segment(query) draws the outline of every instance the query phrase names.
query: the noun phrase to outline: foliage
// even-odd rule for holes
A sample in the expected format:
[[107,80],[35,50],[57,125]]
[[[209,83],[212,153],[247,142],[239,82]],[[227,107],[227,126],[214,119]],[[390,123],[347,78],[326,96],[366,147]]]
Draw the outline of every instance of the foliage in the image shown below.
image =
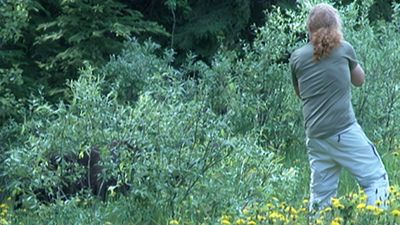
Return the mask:
[[[399,60],[399,56],[397,53],[400,48],[398,27],[394,21],[393,23],[381,21],[375,26],[368,20],[366,12],[373,2],[366,3],[358,9],[365,13],[360,20],[349,13],[349,17],[345,18],[346,38],[353,44],[358,56],[359,60],[367,75],[367,80],[365,86],[361,89],[355,91],[353,101],[355,106],[355,110],[361,124],[366,128],[366,132],[370,134],[378,145],[378,146],[390,151],[399,148],[398,137],[399,131],[397,125],[399,121],[398,112],[399,108],[398,89],[399,74],[396,71],[400,69],[399,65],[395,62]],[[346,9],[350,11],[358,7],[353,4]]]
[[375,0],[373,5],[370,7],[369,14],[369,19],[373,22],[379,20],[385,20],[389,21],[392,19],[391,16],[393,13],[392,4],[395,3],[399,4],[400,2],[399,0],[388,1],[382,0]]
[[[177,79],[165,83],[157,82],[164,79],[165,75],[156,71],[150,78],[149,87],[142,91],[138,91],[138,99],[135,104],[119,104],[116,98],[117,89],[106,93],[102,88],[105,81],[99,77],[107,76],[107,69],[128,61],[138,46],[137,42],[132,42],[130,48],[133,52],[123,54],[119,61],[113,61],[102,70],[101,76],[95,76],[90,67],[82,71],[80,78],[70,84],[72,96],[69,104],[61,103],[54,107],[43,101],[37,101],[33,106],[33,114],[21,127],[21,135],[27,141],[9,150],[2,166],[2,178],[6,184],[5,190],[12,196],[20,198],[23,207],[40,207],[40,201],[64,200],[91,190],[96,195],[101,190],[93,189],[100,185],[87,180],[94,179],[107,188],[107,195],[112,197],[117,193],[128,190],[139,210],[156,209],[163,215],[160,220],[177,215],[191,215],[193,207],[199,210],[193,216],[201,218],[208,214],[220,213],[226,206],[242,207],[250,202],[257,201],[274,192],[275,188],[283,187],[292,182],[297,169],[291,169],[289,174],[282,168],[273,154],[257,144],[257,135],[235,136],[229,124],[229,118],[215,113],[209,107],[206,97],[210,90],[206,82],[198,83],[200,90],[189,99],[184,87],[192,87],[193,82]],[[82,164],[80,160],[91,156],[93,149],[99,150],[99,161],[100,171],[93,177],[90,171],[95,168],[89,162]],[[153,57],[154,68],[168,68],[164,61],[148,53],[146,60]],[[138,70],[147,68],[149,64],[135,64]],[[149,215],[143,215],[142,221],[149,221]],[[114,82],[120,82],[117,76]],[[223,188],[225,193],[218,192]],[[120,87],[114,84],[110,87]]]
[[[266,6],[259,4],[241,0],[228,1],[228,0],[219,1],[211,0],[204,1],[194,0],[177,0],[155,1],[147,2],[149,1],[140,0],[132,7],[142,12],[146,17],[156,21],[168,30],[171,36],[166,39],[161,37],[155,37],[155,40],[161,43],[163,47],[169,47],[177,50],[179,63],[183,62],[187,52],[192,52],[200,58],[206,60],[211,60],[221,43],[231,48],[238,47],[237,42],[244,36],[243,33],[248,31],[252,37],[251,28],[255,16],[254,9],[261,15]],[[257,19],[263,21],[264,15],[257,17]],[[261,7],[255,9],[254,4]]]
[[238,0],[230,1],[221,1],[209,0],[205,1],[192,1],[191,13],[184,17],[185,23],[177,27],[175,41],[177,49],[189,49],[204,57],[208,57],[217,50],[221,40],[224,40],[225,45],[231,45],[239,38],[233,34],[239,34],[248,24],[250,16],[250,6],[249,1]]
[[19,94],[18,92],[23,84],[21,64],[25,63],[21,61],[14,64],[12,62],[12,58],[21,59],[21,52],[15,49],[11,49],[3,50],[5,45],[8,43],[17,43],[23,39],[23,30],[28,26],[29,18],[28,11],[30,7],[30,1],[25,1],[19,0],[17,1],[0,1],[0,21],[3,21],[0,25],[0,122],[0,126],[3,125],[3,121],[12,116],[17,116],[18,112],[21,108],[21,104],[18,100]]
[[387,210],[381,208],[383,203],[378,201],[375,205],[365,205],[366,194],[361,191],[350,193],[344,197],[340,198],[334,198],[332,206],[324,208],[318,215],[308,213],[308,199],[304,199],[301,203],[294,205],[290,202],[283,201],[275,197],[264,203],[252,205],[240,212],[231,214],[227,213],[220,217],[220,224],[309,224],[330,224],[334,225],[347,224],[397,224],[400,220],[400,212],[399,208],[400,202],[400,195],[398,186],[390,186],[391,194],[389,206]]
[[[127,103],[132,103],[138,100],[138,98],[143,91],[156,93],[161,91],[167,87],[166,85],[171,81],[175,80],[179,75],[179,71],[175,70],[170,64],[174,60],[172,51],[166,49],[163,54],[159,54],[161,46],[153,42],[147,41],[141,44],[136,39],[132,39],[126,43],[123,52],[117,56],[112,56],[109,62],[100,69],[99,73],[103,75],[106,81],[104,88],[105,92],[113,90],[117,93],[119,101]],[[158,54],[163,56],[158,58]]]
[[38,95],[42,94],[53,103],[64,97],[66,89],[65,84],[68,79],[76,79],[78,75],[78,69],[88,62],[94,65],[100,65],[108,61],[111,54],[118,53],[123,46],[124,41],[135,35],[141,35],[144,39],[148,34],[159,35],[168,35],[165,30],[155,22],[147,21],[140,12],[127,7],[127,5],[117,0],[109,0],[98,3],[91,1],[44,1],[40,0],[16,1],[1,1],[0,14],[1,23],[0,28],[0,73],[1,77],[0,84],[1,90],[0,117],[2,122],[10,118],[20,120],[24,116],[17,112],[27,108],[27,100],[33,95]]
[[[308,171],[301,115],[301,105],[291,86],[288,58],[293,50],[307,41],[304,23],[309,7],[320,0],[304,1],[295,9],[274,8],[267,12],[269,16],[263,26],[255,30],[256,36],[252,43],[241,43],[241,50],[231,50],[223,45],[212,59],[206,62],[200,61],[196,55],[190,54],[182,65],[174,67],[176,53],[150,41],[143,42],[129,37],[121,54],[114,56],[103,66],[96,66],[86,63],[77,80],[69,82],[66,100],[53,104],[45,98],[31,97],[23,122],[8,122],[0,132],[3,143],[0,169],[2,210],[9,210],[2,219],[16,223],[48,223],[61,224],[65,221],[86,224],[110,223],[125,224],[127,220],[139,224],[224,224],[245,222],[249,224],[256,222],[267,224],[275,219],[294,219],[305,224],[309,216],[302,201],[307,194]],[[364,87],[354,90],[353,101],[358,120],[381,152],[392,183],[399,185],[398,159],[400,143],[398,133],[399,111],[397,82],[399,39],[398,23],[399,6],[395,4],[393,20],[370,22],[367,15],[374,1],[338,6],[343,19],[345,38],[354,46],[360,63],[367,73],[367,82]],[[377,219],[372,215],[377,209],[353,209],[363,202],[351,202],[355,198],[343,197],[340,202],[346,210],[331,208],[333,216],[343,220],[325,217],[327,223],[343,223],[345,216],[355,216],[362,221],[370,218],[372,224],[395,219],[390,213],[399,208],[396,199],[390,210]],[[179,15],[178,10],[201,10],[185,1],[168,1],[165,6]],[[347,190],[354,190],[353,184],[344,178],[341,185]],[[61,25],[48,25],[47,32],[59,30]],[[73,44],[83,45],[87,39],[80,39]],[[55,45],[64,39],[49,39]],[[67,8],[76,3],[65,2]],[[71,7],[70,12],[74,15],[76,8]],[[95,196],[104,197],[102,202]],[[37,43],[46,47],[45,42]]]
[[36,29],[42,34],[37,37],[35,43],[39,48],[44,47],[40,60],[40,66],[47,70],[68,72],[70,68],[75,69],[81,67],[84,61],[98,65],[108,59],[109,55],[118,51],[122,46],[121,40],[125,40],[133,35],[137,35],[146,32],[152,32],[158,34],[166,34],[156,23],[144,21],[142,15],[137,11],[130,9],[124,4],[114,0],[107,0],[100,4],[94,2],[78,1],[57,1],[53,2],[52,9],[42,7],[45,13],[51,15],[52,19],[48,22],[40,23]]
[[1,44],[10,41],[15,42],[19,40],[23,36],[22,31],[27,25],[29,20],[28,8],[30,1],[17,0],[15,1],[2,1],[0,9],[0,18],[2,22],[0,29]]
[[[1,82],[1,109],[0,116],[3,121],[10,118],[20,120],[23,116],[18,112],[27,107],[27,99],[32,95],[39,95],[38,89],[53,103],[64,97],[66,89],[65,82],[69,79],[76,79],[78,75],[77,70],[87,62],[97,66],[107,61],[110,55],[118,53],[123,47],[122,42],[135,35],[141,40],[151,37],[161,43],[162,47],[170,47],[175,49],[177,60],[174,65],[180,64],[188,51],[193,51],[198,57],[210,62],[221,43],[229,49],[240,49],[239,39],[253,40],[257,35],[252,24],[260,25],[267,19],[262,12],[266,9],[272,9],[275,4],[286,8],[293,8],[297,3],[291,0],[279,1],[245,1],[241,0],[229,1],[202,1],[190,0],[146,1],[140,0],[130,1],[108,0],[101,3],[82,1],[46,1],[40,0],[14,1],[6,0],[1,2],[0,16],[1,24],[0,74],[5,77]],[[391,19],[387,16],[392,12],[387,1],[375,1],[368,13],[370,18],[375,21],[382,17],[372,17],[378,13],[385,14],[385,19]]]

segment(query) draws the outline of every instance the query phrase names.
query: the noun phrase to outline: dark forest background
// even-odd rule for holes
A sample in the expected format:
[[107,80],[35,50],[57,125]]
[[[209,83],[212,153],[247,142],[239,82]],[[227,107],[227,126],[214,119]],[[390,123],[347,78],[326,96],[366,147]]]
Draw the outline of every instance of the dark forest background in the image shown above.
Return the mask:
[[[21,121],[21,116],[26,108],[28,99],[33,95],[40,95],[52,102],[57,102],[68,95],[65,88],[67,80],[77,79],[79,69],[86,63],[97,66],[109,61],[111,55],[119,53],[128,39],[135,38],[140,41],[151,40],[157,42],[164,48],[172,48],[175,52],[174,66],[179,66],[189,53],[196,55],[197,59],[208,62],[221,46],[227,49],[241,48],[241,42],[252,42],[255,36],[255,27],[264,25],[269,10],[277,6],[284,8],[296,8],[296,0],[164,0],[72,0],[7,0],[1,2],[0,15],[0,68],[0,125],[11,118]],[[391,1],[379,0],[373,4],[369,14],[371,21],[390,20],[392,13]],[[341,4],[349,4],[350,0],[337,1]]]

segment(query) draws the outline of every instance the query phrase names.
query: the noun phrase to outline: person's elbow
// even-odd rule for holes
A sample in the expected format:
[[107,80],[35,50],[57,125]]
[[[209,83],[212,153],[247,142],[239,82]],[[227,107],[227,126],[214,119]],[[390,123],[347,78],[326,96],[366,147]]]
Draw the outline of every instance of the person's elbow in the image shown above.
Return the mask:
[[358,64],[351,72],[351,81],[353,85],[359,87],[363,85],[365,81],[365,74],[361,66]]

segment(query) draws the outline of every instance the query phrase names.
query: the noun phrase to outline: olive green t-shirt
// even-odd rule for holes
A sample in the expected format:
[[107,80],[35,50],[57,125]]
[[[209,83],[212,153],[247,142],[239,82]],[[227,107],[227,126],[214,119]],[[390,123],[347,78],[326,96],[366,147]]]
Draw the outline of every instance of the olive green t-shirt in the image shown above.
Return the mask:
[[290,63],[293,79],[298,81],[300,97],[303,104],[303,108],[304,124],[307,137],[314,138],[325,138],[334,135],[352,125],[356,120],[351,101],[351,72],[357,65],[356,55],[352,46],[348,42],[343,41],[340,46],[336,48],[327,56],[316,62],[313,58],[313,45],[309,43],[295,51],[291,56]]

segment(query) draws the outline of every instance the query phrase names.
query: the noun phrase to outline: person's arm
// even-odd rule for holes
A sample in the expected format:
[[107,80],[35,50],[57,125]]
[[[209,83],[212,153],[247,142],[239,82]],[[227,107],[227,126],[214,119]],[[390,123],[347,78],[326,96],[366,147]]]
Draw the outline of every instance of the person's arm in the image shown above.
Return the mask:
[[300,95],[300,93],[298,81],[294,73],[292,73],[292,79],[293,85],[296,95],[300,98],[301,98]]
[[358,87],[362,86],[365,81],[365,74],[362,68],[358,63],[357,65],[351,72],[351,81],[353,85]]
[[292,54],[289,61],[292,78],[292,82],[296,95],[301,99],[300,95],[300,91],[299,84],[295,71],[294,63],[293,61],[294,55]]

